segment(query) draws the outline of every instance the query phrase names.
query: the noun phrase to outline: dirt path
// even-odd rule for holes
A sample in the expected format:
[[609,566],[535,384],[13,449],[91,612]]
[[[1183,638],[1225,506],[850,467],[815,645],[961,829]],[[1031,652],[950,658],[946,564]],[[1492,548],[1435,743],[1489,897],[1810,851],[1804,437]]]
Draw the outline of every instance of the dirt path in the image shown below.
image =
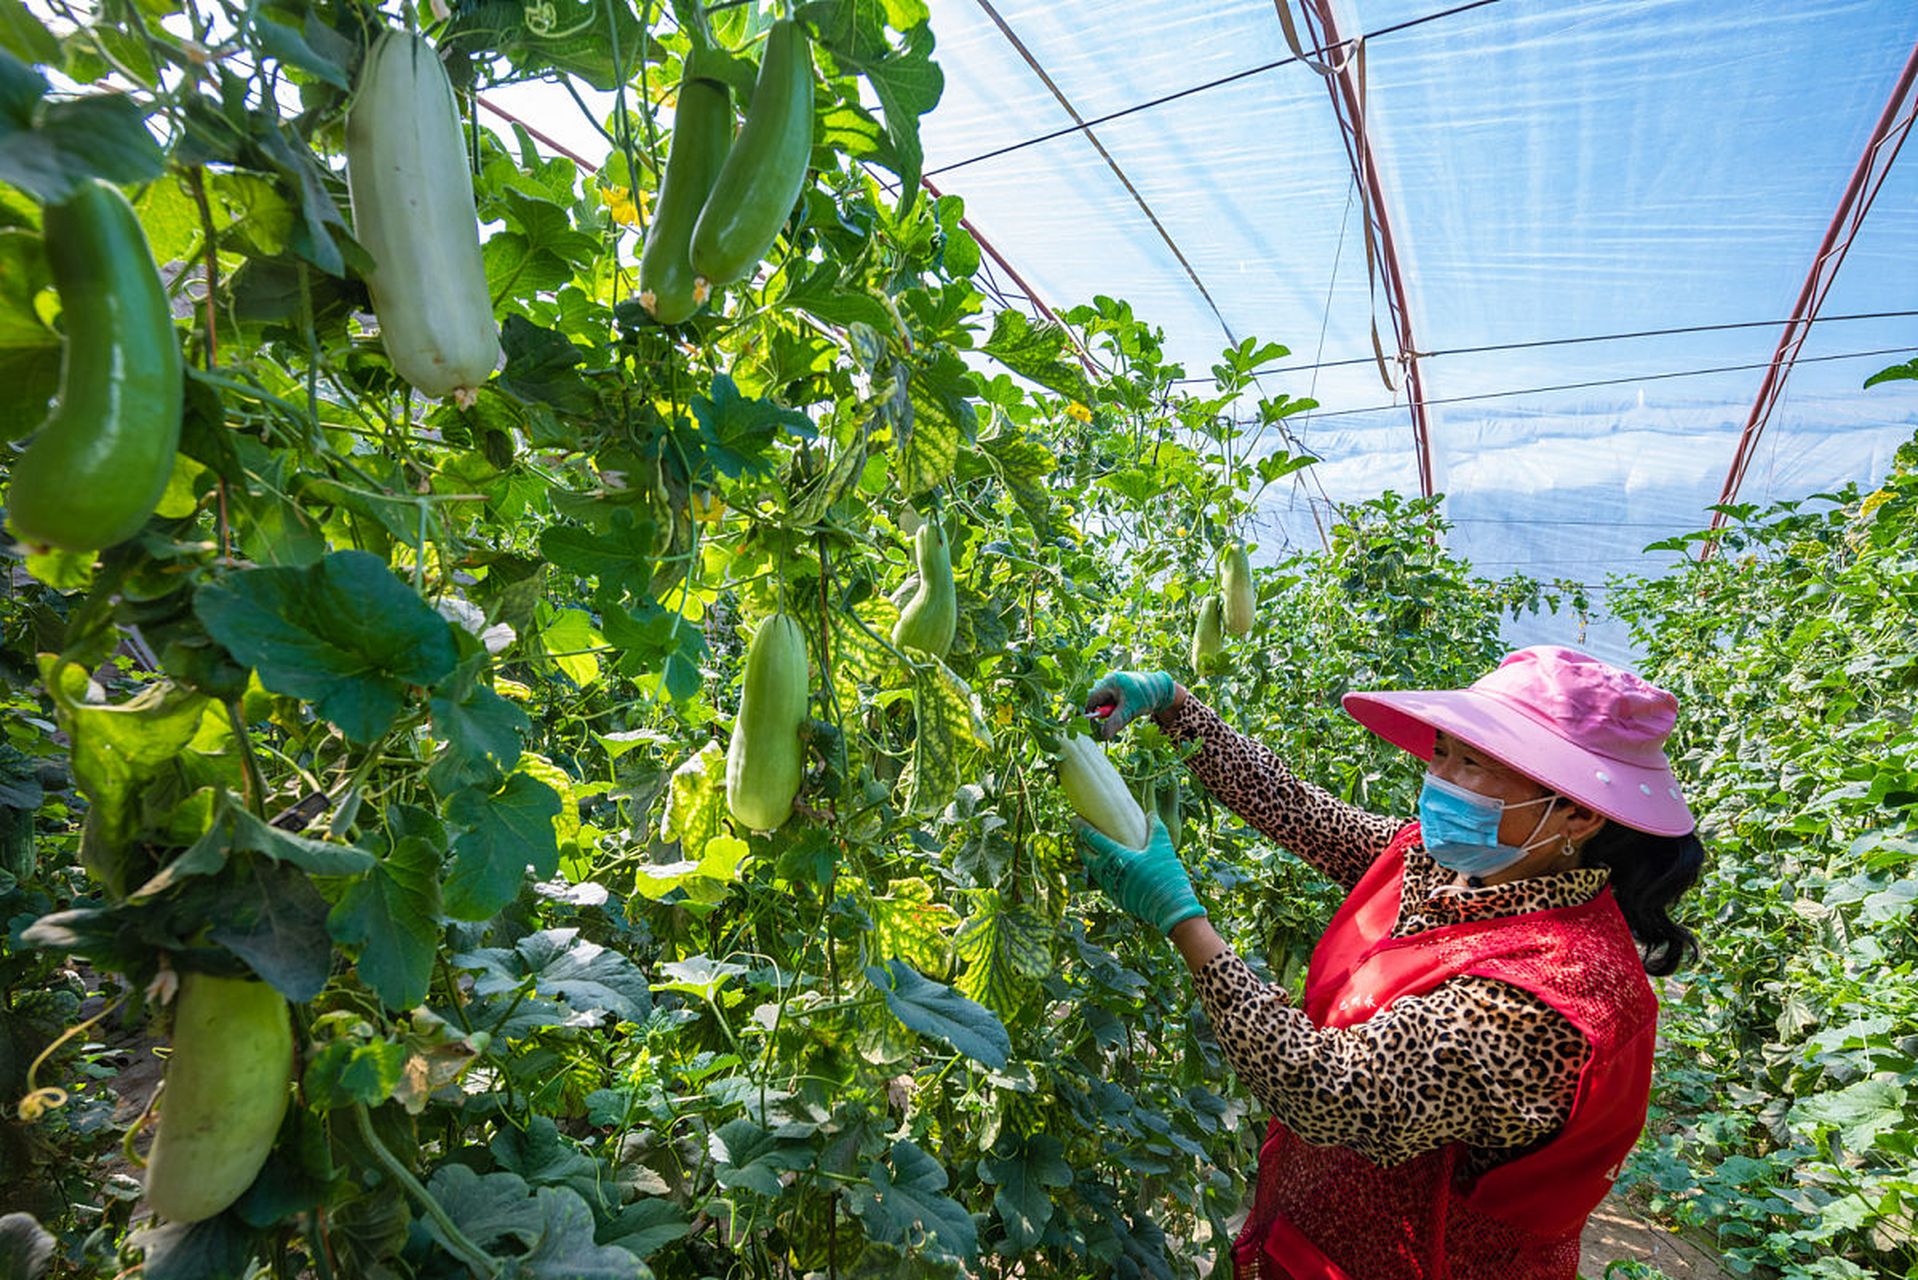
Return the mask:
[[1592,1214],[1582,1238],[1580,1275],[1588,1280],[1603,1280],[1608,1266],[1617,1261],[1641,1261],[1657,1267],[1672,1280],[1730,1280],[1730,1275],[1712,1253],[1680,1235],[1644,1220],[1641,1210],[1622,1197],[1610,1197]]

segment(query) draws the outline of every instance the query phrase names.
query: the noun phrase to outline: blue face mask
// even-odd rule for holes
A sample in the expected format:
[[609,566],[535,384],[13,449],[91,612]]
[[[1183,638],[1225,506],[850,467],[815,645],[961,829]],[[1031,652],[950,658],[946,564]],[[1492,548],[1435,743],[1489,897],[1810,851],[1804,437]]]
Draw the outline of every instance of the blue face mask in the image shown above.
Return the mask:
[[1444,780],[1427,771],[1418,802],[1422,838],[1427,853],[1440,865],[1472,879],[1502,872],[1526,856],[1539,842],[1531,838],[1522,846],[1506,845],[1498,840],[1505,809],[1544,803],[1549,805],[1532,832],[1534,838],[1549,816],[1555,794],[1511,805]]

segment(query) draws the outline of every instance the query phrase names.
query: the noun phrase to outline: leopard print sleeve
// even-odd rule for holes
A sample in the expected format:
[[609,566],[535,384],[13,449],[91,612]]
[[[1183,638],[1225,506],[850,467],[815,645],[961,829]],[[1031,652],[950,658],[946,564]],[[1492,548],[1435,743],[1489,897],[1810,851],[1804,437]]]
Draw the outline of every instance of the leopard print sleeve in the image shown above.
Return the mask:
[[1453,1143],[1512,1154],[1554,1135],[1568,1119],[1589,1045],[1570,1021],[1532,994],[1497,980],[1469,976],[1452,979],[1422,996],[1401,998],[1366,1022],[1344,1029],[1318,1029],[1281,989],[1261,982],[1229,948],[1202,966],[1196,980],[1202,1004],[1233,1068],[1257,1099],[1309,1144],[1345,1146],[1386,1167]]
[[1188,760],[1188,766],[1215,798],[1249,824],[1344,887],[1350,890],[1385,848],[1403,822],[1338,800],[1325,790],[1299,778],[1271,750],[1226,725],[1218,714],[1188,693],[1178,706],[1156,716],[1164,731],[1177,742],[1198,741],[1201,749]]

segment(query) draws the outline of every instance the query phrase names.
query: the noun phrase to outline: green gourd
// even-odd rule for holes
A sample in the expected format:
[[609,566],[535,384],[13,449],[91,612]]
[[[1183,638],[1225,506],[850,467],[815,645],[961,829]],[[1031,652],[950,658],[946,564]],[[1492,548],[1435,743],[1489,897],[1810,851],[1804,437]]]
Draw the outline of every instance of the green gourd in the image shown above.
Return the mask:
[[776,612],[761,624],[748,647],[740,708],[728,748],[726,775],[728,808],[735,821],[752,830],[774,831],[789,818],[804,774],[799,732],[807,713],[809,697],[807,646],[799,623],[789,615]]
[[133,537],[150,517],[171,476],[181,429],[183,369],[166,293],[136,214],[117,188],[89,179],[67,200],[45,208],[44,238],[52,279],[60,298],[66,335],[58,402],[11,471],[8,514],[12,530],[26,543],[78,552],[96,551]]
[[690,263],[695,273],[714,288],[745,278],[765,256],[791,213],[805,182],[811,152],[813,120],[813,68],[810,43],[796,22],[781,19],[770,30],[745,120],[698,217],[690,243]]
[[691,267],[689,249],[694,228],[732,144],[732,112],[730,94],[724,83],[705,74],[697,51],[688,56],[677,94],[671,147],[639,267],[640,302],[653,319],[664,325],[680,324],[691,318],[709,297],[710,287]]
[[1249,558],[1243,544],[1234,543],[1227,548],[1220,565],[1220,577],[1224,630],[1231,635],[1244,635],[1253,628],[1255,613],[1255,590]]
[[1222,609],[1220,598],[1215,595],[1206,598],[1202,604],[1191,642],[1190,664],[1195,672],[1203,672],[1216,662],[1223,650]]
[[159,1104],[160,1118],[144,1176],[148,1202],[161,1217],[177,1223],[193,1223],[222,1212],[245,1192],[262,1168],[275,1140],[288,1103],[293,1063],[293,1041],[288,1004],[270,985],[254,980],[189,973],[182,976],[174,1013],[172,1047]]
[[1149,829],[1145,813],[1099,745],[1083,734],[1072,734],[1062,742],[1059,773],[1068,802],[1081,818],[1110,838],[1132,849],[1142,849],[1148,841]]
[[1154,796],[1156,813],[1167,832],[1173,846],[1176,850],[1182,845],[1183,821],[1181,785],[1178,776],[1169,776],[1156,786]]
[[918,569],[918,587],[905,605],[891,635],[895,647],[919,651],[943,659],[950,650],[956,633],[957,607],[948,540],[941,522],[933,520],[922,525],[914,536],[915,557]]
[[425,395],[470,400],[498,362],[500,347],[480,244],[471,173],[453,88],[435,52],[425,40],[406,32],[390,29],[378,37],[366,55],[346,124],[346,172],[356,238],[375,264],[366,278],[384,347],[398,375]]

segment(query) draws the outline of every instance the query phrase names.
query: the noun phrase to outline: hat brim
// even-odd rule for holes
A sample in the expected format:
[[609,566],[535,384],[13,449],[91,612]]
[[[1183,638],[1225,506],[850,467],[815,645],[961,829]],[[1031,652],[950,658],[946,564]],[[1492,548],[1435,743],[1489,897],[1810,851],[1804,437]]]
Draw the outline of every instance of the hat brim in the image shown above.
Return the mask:
[[1602,756],[1563,738],[1543,724],[1493,698],[1469,689],[1422,691],[1351,692],[1341,700],[1346,711],[1376,735],[1428,762],[1432,757],[1437,731],[1441,730],[1525,776],[1628,827],[1662,836],[1683,836],[1695,830],[1696,823],[1669,768],[1651,768]]

